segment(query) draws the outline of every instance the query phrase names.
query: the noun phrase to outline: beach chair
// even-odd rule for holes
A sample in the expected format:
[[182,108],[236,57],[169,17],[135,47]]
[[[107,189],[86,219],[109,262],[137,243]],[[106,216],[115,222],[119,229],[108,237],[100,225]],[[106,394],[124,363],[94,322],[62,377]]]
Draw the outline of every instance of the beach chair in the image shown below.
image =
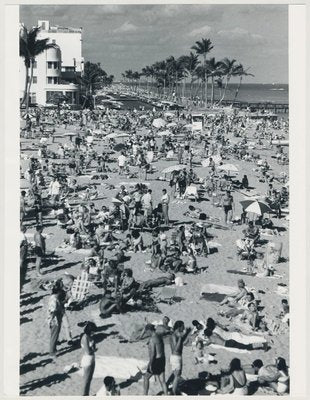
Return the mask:
[[170,287],[163,287],[160,292],[156,295],[155,300],[156,302],[160,302],[169,304],[173,304],[175,302],[176,298],[176,288]]
[[89,279],[89,275],[87,272],[83,271],[74,281],[71,288],[71,294],[70,298],[67,303],[66,308],[72,308],[77,305],[82,305],[83,303],[87,298],[89,294],[89,290],[93,285],[93,284]]
[[187,187],[184,196],[185,198],[189,198],[188,199],[197,201],[199,198],[199,196],[198,191],[196,186],[191,185]]

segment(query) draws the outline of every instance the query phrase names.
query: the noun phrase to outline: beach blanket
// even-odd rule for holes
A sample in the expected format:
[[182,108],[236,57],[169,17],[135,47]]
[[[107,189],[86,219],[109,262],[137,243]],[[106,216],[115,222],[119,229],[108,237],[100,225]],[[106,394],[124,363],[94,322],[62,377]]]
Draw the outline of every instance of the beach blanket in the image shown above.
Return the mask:
[[237,294],[238,291],[237,288],[229,286],[213,284],[206,284],[202,286],[200,293],[201,297],[209,301],[220,302],[227,296],[231,296]]
[[[93,377],[101,379],[106,376],[112,376],[117,379],[129,379],[137,375],[141,371],[145,370],[148,362],[144,360],[133,358],[125,358],[113,356],[96,356],[96,362],[95,369]],[[81,376],[83,375],[83,369],[81,369],[76,373]]]

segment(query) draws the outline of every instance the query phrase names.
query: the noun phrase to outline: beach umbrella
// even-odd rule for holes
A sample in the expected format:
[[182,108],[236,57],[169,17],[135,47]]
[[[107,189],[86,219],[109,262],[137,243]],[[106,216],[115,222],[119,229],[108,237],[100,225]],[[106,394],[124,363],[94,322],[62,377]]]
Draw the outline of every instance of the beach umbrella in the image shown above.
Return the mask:
[[175,166],[171,166],[166,168],[161,172],[164,174],[170,173],[176,171],[182,170],[187,166],[183,165],[173,165]]
[[183,129],[190,130],[192,130],[192,124],[187,124],[183,126]]
[[174,113],[170,112],[166,112],[164,115],[165,117],[172,118],[174,117]]
[[266,203],[256,200],[242,200],[244,201],[240,201],[241,206],[243,207],[244,211],[253,213],[259,215],[261,215],[265,213],[269,213],[272,212],[271,208]]
[[158,119],[154,119],[152,125],[157,128],[161,128],[166,126],[167,122],[166,124],[166,121],[161,118],[156,118]]
[[117,133],[113,132],[105,136],[105,138],[122,138],[129,137],[130,135],[126,133]]
[[115,198],[112,198],[112,203],[115,204],[122,204],[122,201],[119,200]]
[[177,125],[177,123],[173,122],[170,123],[166,126],[169,128],[178,126]]
[[113,150],[117,151],[121,151],[121,150],[125,149],[126,145],[125,147],[125,144],[121,143],[119,143],[115,145],[113,149]]
[[223,171],[228,173],[233,172],[237,173],[238,171],[239,173],[239,170],[235,165],[231,164],[222,164],[224,165],[219,165],[217,168],[218,170]]

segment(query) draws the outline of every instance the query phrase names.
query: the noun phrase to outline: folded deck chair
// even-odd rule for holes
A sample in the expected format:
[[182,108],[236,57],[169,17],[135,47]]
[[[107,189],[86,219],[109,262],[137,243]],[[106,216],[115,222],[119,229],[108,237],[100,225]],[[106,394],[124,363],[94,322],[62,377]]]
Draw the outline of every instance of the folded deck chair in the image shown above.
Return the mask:
[[162,302],[166,303],[171,304],[173,303],[176,297],[176,288],[170,287],[163,287],[160,292],[159,292],[155,298],[156,301],[158,302]]
[[71,289],[71,297],[69,301],[69,306],[73,303],[80,303],[84,301],[87,297],[89,293],[89,289],[93,284],[89,279],[89,274],[86,272],[82,272],[81,275],[76,278],[73,283]]

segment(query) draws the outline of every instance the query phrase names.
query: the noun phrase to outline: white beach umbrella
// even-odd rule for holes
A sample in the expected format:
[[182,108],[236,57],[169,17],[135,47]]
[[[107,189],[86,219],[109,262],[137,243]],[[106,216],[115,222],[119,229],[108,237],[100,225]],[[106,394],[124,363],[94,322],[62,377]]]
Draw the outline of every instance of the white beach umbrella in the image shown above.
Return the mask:
[[166,168],[161,172],[164,174],[170,173],[176,171],[182,170],[187,166],[183,165],[173,165],[175,166],[171,166]]
[[224,165],[219,165],[217,168],[218,170],[230,173],[231,172],[238,173],[239,171],[239,170],[236,165],[230,164],[222,164]]
[[167,123],[166,122],[166,121],[161,118],[156,118],[158,119],[154,119],[152,125],[157,128],[165,127]]
[[177,123],[173,122],[169,123],[167,126],[168,128],[172,127],[176,127],[177,125]]

